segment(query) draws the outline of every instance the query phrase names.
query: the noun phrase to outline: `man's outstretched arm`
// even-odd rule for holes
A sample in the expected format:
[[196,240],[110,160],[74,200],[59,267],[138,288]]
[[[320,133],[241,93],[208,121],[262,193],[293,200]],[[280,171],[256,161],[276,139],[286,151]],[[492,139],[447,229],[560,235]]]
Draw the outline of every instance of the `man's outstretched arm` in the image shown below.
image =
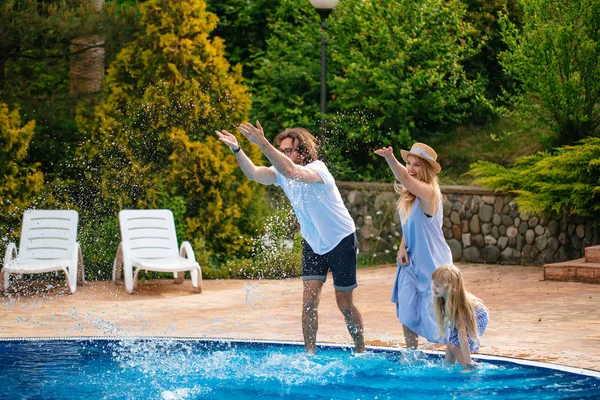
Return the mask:
[[243,151],[234,135],[224,130],[220,132],[216,131],[219,140],[226,144],[235,154],[238,164],[244,173],[249,179],[265,185],[272,185],[276,183],[277,179],[274,171],[267,167],[261,166],[256,166],[248,156]]
[[242,124],[239,128],[240,132],[249,140],[260,148],[263,153],[280,173],[287,178],[297,180],[306,183],[324,183],[320,175],[312,169],[296,164],[289,158],[276,149],[264,136],[264,132],[258,120],[256,126],[249,123]]

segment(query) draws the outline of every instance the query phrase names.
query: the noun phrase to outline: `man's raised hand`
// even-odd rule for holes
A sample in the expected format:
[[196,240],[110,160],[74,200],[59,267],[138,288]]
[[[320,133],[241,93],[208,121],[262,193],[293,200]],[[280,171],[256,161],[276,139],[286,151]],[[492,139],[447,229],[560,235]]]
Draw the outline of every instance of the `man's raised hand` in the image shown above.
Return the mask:
[[239,126],[239,131],[251,142],[255,144],[260,145],[265,139],[265,137],[263,129],[259,122],[257,121],[255,126],[250,123],[244,123]]
[[234,135],[225,130],[221,130],[223,131],[214,131],[217,135],[219,140],[224,143],[232,149],[232,150],[237,149],[240,147],[238,142]]

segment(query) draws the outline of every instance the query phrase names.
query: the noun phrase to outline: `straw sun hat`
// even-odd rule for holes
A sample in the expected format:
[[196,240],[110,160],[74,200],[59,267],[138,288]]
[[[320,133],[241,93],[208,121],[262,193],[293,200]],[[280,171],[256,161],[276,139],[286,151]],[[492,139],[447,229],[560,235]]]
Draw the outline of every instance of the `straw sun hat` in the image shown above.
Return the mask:
[[427,162],[433,167],[433,171],[437,174],[441,171],[441,167],[437,160],[437,153],[429,146],[425,144],[421,143],[414,143],[410,151],[405,150],[401,150],[401,156],[406,163],[408,155],[412,155],[421,158]]

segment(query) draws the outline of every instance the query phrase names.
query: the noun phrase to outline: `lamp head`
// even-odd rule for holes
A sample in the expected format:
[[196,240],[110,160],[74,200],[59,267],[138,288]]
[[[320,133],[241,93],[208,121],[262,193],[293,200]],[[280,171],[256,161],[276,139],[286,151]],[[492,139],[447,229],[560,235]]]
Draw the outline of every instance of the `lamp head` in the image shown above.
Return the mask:
[[322,20],[325,20],[335,7],[338,4],[339,0],[310,0],[311,4],[314,6],[321,17]]

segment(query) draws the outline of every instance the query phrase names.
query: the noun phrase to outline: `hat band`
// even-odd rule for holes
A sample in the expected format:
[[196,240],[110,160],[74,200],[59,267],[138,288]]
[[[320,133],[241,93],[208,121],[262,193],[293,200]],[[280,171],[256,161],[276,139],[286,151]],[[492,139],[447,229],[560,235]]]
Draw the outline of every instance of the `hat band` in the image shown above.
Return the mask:
[[430,160],[435,161],[435,159],[428,153],[424,150],[417,148],[412,148],[410,151],[410,152],[417,153]]

